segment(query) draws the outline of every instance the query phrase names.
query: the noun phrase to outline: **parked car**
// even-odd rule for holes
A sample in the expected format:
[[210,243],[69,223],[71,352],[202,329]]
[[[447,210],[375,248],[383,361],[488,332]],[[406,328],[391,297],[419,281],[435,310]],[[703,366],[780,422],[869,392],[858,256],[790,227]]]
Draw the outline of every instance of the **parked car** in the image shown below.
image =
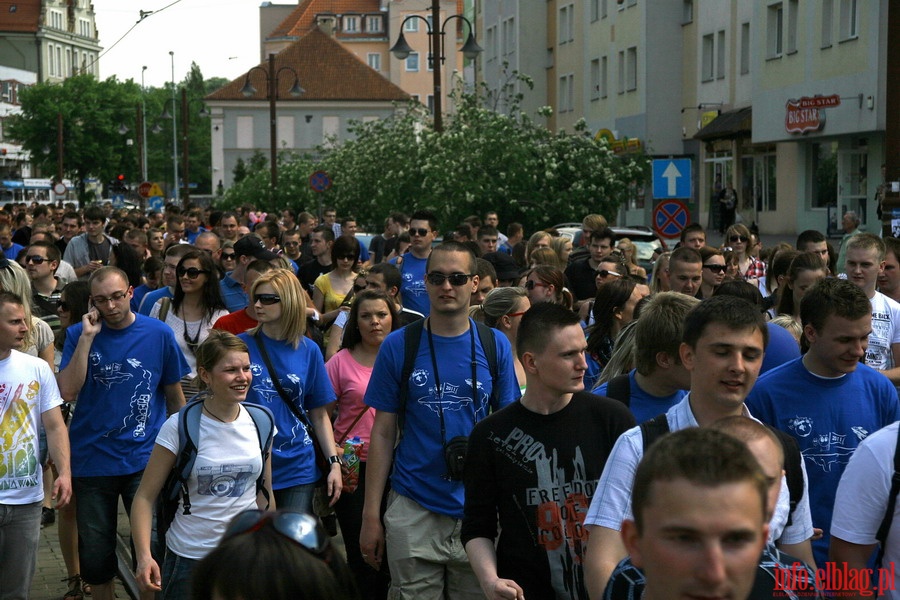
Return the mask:
[[[667,244],[651,228],[643,226],[626,226],[624,227],[613,227],[609,228],[615,233],[617,239],[626,237],[634,243],[637,251],[636,260],[640,266],[646,269],[649,273],[651,269],[655,250],[668,251]],[[582,232],[580,223],[563,223],[553,227],[562,235],[571,238],[576,248],[581,242]]]

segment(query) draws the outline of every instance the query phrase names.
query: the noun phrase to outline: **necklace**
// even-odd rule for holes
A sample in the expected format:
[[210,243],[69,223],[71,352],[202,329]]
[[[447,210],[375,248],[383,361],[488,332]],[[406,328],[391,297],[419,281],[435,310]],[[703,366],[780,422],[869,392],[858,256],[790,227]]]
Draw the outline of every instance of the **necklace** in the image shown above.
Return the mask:
[[227,421],[221,418],[211,411],[204,402],[203,405],[203,409],[211,416],[217,420],[223,423],[229,423],[235,420],[235,419],[230,420],[232,421]]
[[199,343],[199,339],[203,326],[202,317],[198,326],[197,333],[193,336],[190,335],[187,322],[184,317],[184,313],[182,311],[182,319],[184,331],[183,332],[183,337],[189,350],[194,353]]

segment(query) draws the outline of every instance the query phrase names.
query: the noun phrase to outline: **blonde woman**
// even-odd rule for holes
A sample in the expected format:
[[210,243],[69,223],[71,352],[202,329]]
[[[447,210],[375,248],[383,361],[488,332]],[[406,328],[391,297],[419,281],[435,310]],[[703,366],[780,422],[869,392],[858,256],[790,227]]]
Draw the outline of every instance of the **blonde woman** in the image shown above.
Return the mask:
[[637,264],[636,259],[637,249],[635,245],[628,237],[619,239],[617,245],[617,249],[621,252],[628,270],[629,274],[639,276],[646,279],[647,275],[646,271],[644,268]]

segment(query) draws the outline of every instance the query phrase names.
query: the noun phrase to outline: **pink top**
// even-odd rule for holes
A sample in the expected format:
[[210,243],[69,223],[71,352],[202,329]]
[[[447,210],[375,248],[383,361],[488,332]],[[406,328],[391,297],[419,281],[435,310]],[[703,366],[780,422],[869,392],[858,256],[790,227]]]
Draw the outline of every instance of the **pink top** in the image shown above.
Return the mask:
[[[373,369],[362,365],[351,356],[349,349],[342,349],[326,363],[326,369],[337,397],[338,415],[334,423],[334,438],[338,443],[343,439],[351,439],[358,436],[364,443],[360,453],[360,460],[366,461],[372,426],[374,425],[375,409],[366,407],[363,400]],[[347,430],[363,409],[367,412],[353,427],[349,434]]]

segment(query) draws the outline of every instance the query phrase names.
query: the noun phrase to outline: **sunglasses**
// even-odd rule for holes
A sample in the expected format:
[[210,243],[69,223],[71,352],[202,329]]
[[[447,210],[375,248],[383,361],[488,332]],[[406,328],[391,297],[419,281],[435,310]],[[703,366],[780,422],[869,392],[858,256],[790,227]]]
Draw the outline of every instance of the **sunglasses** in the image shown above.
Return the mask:
[[57,303],[57,308],[63,311],[68,311],[69,309],[69,305],[66,301],[60,300]]
[[443,285],[445,281],[449,281],[451,286],[461,286],[466,284],[473,275],[474,274],[457,273],[453,273],[449,275],[437,272],[426,273],[426,281],[431,284],[437,286]]
[[267,294],[255,294],[253,298],[255,303],[259,303],[263,305],[273,305],[282,301],[279,295],[273,294]]
[[236,253],[232,252],[230,253],[222,253],[221,255],[221,259],[224,260],[235,260],[236,256]]
[[237,515],[226,528],[222,541],[227,540],[243,534],[251,533],[261,530],[268,522],[282,536],[297,544],[317,557],[330,565],[331,553],[330,540],[320,525],[317,518],[309,514],[282,509],[274,513],[261,510],[247,510]]
[[596,271],[596,275],[602,278],[605,278],[609,276],[618,277],[623,276],[619,272],[615,271],[611,271],[606,269],[603,269]]
[[49,262],[50,259],[36,255],[32,255],[30,256],[26,256],[25,261],[27,263],[32,263],[38,265],[42,264],[45,262]]
[[423,228],[409,228],[409,233],[412,237],[413,235],[422,237],[427,236],[430,232],[430,230]]
[[176,269],[176,273],[177,277],[181,278],[187,276],[187,278],[193,280],[198,278],[202,274],[209,274],[209,271],[201,269],[194,267],[184,269],[186,268],[180,268]]
[[729,237],[729,241],[733,243],[739,242],[743,242],[745,243],[749,242],[749,238],[745,236],[737,235],[733,235]]
[[356,255],[351,254],[347,254],[347,255],[336,256],[337,260],[347,260],[352,261],[356,260]]
[[524,286],[526,290],[532,290],[536,287],[547,287],[549,285],[541,282],[537,282],[533,280],[527,280]]
[[708,265],[704,264],[702,268],[708,269],[714,273],[722,273],[727,270],[727,266],[723,265],[714,264]]
[[521,312],[516,312],[505,315],[511,318],[520,316],[524,315],[527,311],[519,311]]

